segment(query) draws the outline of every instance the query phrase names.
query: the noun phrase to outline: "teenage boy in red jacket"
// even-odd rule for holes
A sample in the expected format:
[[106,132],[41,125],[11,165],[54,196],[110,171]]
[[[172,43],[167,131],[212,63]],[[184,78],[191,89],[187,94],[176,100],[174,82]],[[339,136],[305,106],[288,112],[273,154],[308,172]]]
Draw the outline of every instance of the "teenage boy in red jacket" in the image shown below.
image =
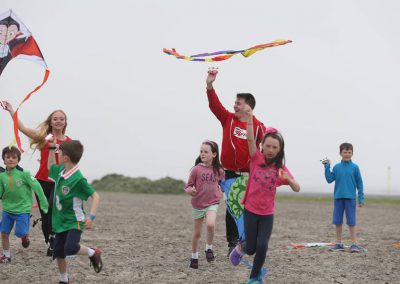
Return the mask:
[[[253,110],[256,103],[253,95],[249,93],[238,93],[234,105],[234,113],[228,111],[221,103],[214,89],[213,84],[216,78],[218,71],[213,68],[208,71],[208,75],[206,80],[207,88],[207,95],[210,109],[220,122],[223,130],[223,134],[221,152],[221,163],[224,168],[226,180],[249,174],[249,163],[250,159],[247,140],[247,120],[245,110],[244,112],[245,105],[249,105]],[[226,235],[229,249],[228,256],[232,249],[236,246],[239,237],[235,221],[227,210],[226,215]],[[253,116],[254,134],[257,146],[261,141],[266,129],[262,122],[261,122]]]

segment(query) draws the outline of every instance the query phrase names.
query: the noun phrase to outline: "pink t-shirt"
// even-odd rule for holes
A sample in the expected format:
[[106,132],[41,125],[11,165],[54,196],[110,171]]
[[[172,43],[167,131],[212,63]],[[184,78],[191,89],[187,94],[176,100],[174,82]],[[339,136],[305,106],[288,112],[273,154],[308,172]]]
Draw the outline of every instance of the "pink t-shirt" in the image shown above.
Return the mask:
[[[275,209],[275,200],[276,188],[282,185],[287,185],[288,183],[286,180],[279,178],[278,169],[274,166],[261,167],[261,165],[265,163],[265,157],[258,149],[255,154],[251,157],[250,168],[250,173],[245,194],[241,202],[241,203],[245,205],[245,209],[255,214],[262,215],[270,215],[274,213]],[[293,177],[289,170],[284,166],[281,168],[291,177]]]
[[208,167],[203,164],[199,164],[194,166],[191,172],[187,183],[185,187],[185,191],[188,192],[192,189],[189,187],[195,187],[197,194],[193,196],[191,202],[193,207],[197,209],[203,209],[211,205],[219,204],[221,196],[221,190],[219,184],[219,182],[225,179],[225,174],[222,168],[216,175],[212,167]]

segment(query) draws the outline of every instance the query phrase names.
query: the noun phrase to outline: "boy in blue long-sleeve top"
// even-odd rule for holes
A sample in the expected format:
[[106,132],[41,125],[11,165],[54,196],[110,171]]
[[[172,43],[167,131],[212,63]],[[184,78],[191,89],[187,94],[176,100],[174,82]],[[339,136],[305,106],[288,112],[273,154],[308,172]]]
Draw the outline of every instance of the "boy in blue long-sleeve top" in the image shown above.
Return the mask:
[[358,252],[363,249],[357,245],[356,238],[356,232],[355,228],[356,224],[356,189],[358,192],[358,206],[362,207],[364,203],[363,183],[360,171],[358,165],[352,162],[353,150],[352,144],[348,143],[342,143],[340,146],[340,156],[342,157],[342,161],[334,166],[332,172],[330,169],[330,160],[326,159],[322,161],[325,168],[325,177],[328,183],[335,181],[334,194],[334,200],[333,223],[336,227],[336,244],[331,250],[342,251],[344,250],[344,246],[342,242],[342,234],[343,214],[345,211],[346,215],[347,225],[349,226],[350,236],[352,241],[351,252]]

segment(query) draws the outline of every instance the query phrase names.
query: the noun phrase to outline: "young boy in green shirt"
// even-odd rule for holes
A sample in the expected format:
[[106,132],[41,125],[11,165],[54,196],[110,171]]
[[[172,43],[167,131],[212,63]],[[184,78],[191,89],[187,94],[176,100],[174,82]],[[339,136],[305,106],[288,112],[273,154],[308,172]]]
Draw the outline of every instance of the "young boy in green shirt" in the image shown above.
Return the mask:
[[11,258],[9,236],[15,222],[15,235],[22,240],[22,245],[25,249],[30,245],[29,236],[29,228],[30,212],[33,204],[32,197],[32,190],[36,193],[39,199],[40,207],[44,212],[48,212],[48,202],[41,187],[39,182],[28,172],[23,170],[18,165],[21,158],[21,153],[15,146],[10,147],[5,147],[2,151],[2,157],[6,167],[0,174],[0,199],[2,199],[3,210],[2,215],[2,221],[0,226],[1,230],[1,235],[3,250],[3,254],[0,258],[0,263],[7,263],[11,262]]
[[[102,268],[102,264],[101,253],[99,249],[93,249],[80,244],[80,239],[84,228],[91,229],[100,199],[98,194],[88,183],[80,171],[78,165],[83,153],[83,145],[77,140],[70,140],[62,143],[59,147],[59,151],[58,155],[59,165],[55,164],[55,145],[50,144],[50,151],[48,163],[49,171],[49,178],[55,182],[52,217],[52,224],[53,232],[56,233],[53,255],[53,259],[57,259],[57,262],[60,274],[60,284],[69,283],[68,279],[66,257],[70,258],[76,255],[84,255],[88,256],[95,272],[99,273]],[[83,207],[83,201],[85,201],[92,196],[92,203],[89,216],[86,214]]]

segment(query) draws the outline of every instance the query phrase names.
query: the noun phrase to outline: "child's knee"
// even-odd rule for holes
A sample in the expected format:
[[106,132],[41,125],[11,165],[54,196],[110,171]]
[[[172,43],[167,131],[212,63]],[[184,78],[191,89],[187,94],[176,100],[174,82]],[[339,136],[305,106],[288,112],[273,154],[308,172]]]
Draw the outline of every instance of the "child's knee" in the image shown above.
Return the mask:
[[79,252],[80,248],[80,245],[76,243],[66,243],[65,247],[64,248],[65,256],[70,256],[75,255]]

